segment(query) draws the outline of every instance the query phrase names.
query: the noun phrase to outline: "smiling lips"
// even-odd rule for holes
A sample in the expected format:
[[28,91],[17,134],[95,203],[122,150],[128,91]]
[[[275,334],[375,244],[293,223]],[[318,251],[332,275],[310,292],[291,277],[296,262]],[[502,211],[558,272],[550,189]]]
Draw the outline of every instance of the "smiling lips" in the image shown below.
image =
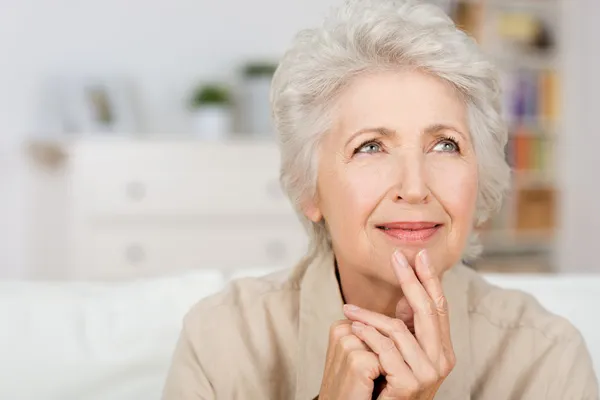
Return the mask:
[[415,243],[424,242],[431,238],[442,226],[442,224],[431,222],[391,222],[393,223],[388,223],[377,225],[377,228],[387,235],[396,240],[409,243]]

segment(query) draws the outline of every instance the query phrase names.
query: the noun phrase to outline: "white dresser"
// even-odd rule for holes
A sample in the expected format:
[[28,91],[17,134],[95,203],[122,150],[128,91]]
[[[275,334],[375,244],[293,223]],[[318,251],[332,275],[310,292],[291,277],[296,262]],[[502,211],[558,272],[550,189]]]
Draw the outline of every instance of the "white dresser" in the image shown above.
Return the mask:
[[[276,145],[270,142],[236,141],[225,143],[211,143],[185,139],[152,138],[148,139],[85,139],[63,145],[66,156],[60,180],[60,200],[44,204],[37,210],[48,215],[60,229],[35,228],[38,242],[46,251],[40,250],[35,258],[35,268],[47,277],[108,280],[176,273],[184,269],[219,268],[231,273],[244,268],[266,271],[281,267],[292,267],[306,251],[307,238],[289,202],[279,187],[279,154]],[[51,197],[50,192],[36,196],[43,202]],[[49,265],[65,262],[65,268],[52,269]],[[44,259],[50,248],[54,262]]]

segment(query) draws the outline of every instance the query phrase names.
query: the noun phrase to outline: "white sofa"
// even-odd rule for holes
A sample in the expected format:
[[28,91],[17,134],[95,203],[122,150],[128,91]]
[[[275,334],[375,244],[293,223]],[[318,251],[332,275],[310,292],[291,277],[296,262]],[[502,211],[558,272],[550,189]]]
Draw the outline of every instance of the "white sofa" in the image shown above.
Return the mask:
[[[182,317],[192,304],[201,298],[220,289],[226,281],[220,271],[192,271],[183,275],[116,283],[50,282],[0,282],[0,399],[19,400],[144,400],[159,399],[173,347],[179,332]],[[600,321],[595,317],[600,300],[600,276],[555,275],[551,276],[519,275],[486,275],[489,280],[501,286],[525,290],[533,294],[548,308],[556,313],[567,317],[579,328],[585,337],[595,362],[596,371],[600,371]],[[262,271],[242,271],[237,276],[262,273]]]

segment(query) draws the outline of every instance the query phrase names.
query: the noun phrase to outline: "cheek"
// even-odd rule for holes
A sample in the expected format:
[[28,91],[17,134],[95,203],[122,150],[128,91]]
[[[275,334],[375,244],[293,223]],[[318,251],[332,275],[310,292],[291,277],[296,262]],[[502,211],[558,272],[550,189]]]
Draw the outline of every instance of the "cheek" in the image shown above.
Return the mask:
[[320,190],[323,194],[323,213],[333,231],[356,232],[364,227],[369,216],[373,212],[385,191],[385,183],[377,163],[367,162],[357,162],[351,165],[345,164],[337,168],[328,175],[327,179],[322,180]]
[[456,159],[450,159],[448,160],[442,160],[432,164],[430,174],[431,190],[449,215],[453,225],[467,226],[470,230],[477,200],[478,182],[477,167],[475,163]]
[[461,160],[454,160],[454,162],[446,162],[442,168],[437,168],[431,174],[431,190],[448,216],[450,222],[443,250],[435,256],[441,257],[435,261],[443,270],[448,269],[459,260],[467,244],[472,227],[477,198],[478,186],[477,168],[475,163],[471,164]]

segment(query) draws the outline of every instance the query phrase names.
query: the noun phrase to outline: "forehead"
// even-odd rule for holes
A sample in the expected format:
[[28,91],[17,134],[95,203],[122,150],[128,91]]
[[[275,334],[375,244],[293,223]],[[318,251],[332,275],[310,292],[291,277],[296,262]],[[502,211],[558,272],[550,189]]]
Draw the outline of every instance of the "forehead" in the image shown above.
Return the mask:
[[356,77],[339,96],[334,113],[334,122],[342,134],[350,134],[354,131],[371,126],[382,126],[398,132],[421,132],[425,127],[437,124],[448,124],[455,125],[466,131],[467,119],[466,106],[459,94],[450,84],[435,76],[418,71],[403,71],[399,72],[384,72],[373,74],[367,74]]

